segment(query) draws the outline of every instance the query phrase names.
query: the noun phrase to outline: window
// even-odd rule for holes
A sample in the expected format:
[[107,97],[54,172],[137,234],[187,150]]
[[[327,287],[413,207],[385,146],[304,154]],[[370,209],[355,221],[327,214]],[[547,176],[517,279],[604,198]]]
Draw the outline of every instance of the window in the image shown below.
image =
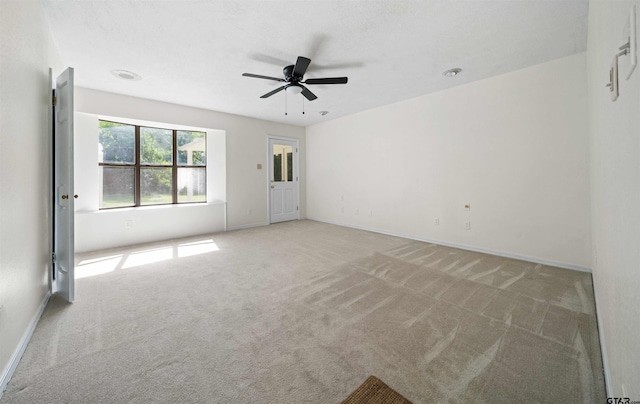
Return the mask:
[[100,120],[99,127],[100,209],[166,204],[206,202],[206,132],[175,130],[146,127]]

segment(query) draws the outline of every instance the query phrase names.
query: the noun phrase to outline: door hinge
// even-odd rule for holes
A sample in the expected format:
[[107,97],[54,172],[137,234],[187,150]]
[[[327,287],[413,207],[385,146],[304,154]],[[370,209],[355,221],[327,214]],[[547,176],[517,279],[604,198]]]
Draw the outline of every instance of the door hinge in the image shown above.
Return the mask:
[[55,90],[54,89],[52,96],[52,106],[54,106],[55,107],[57,103],[57,98],[55,94]]
[[297,212],[299,209],[298,205],[296,208]]
[[57,260],[57,257],[55,252],[54,251],[51,255],[51,259],[53,264],[56,264]]

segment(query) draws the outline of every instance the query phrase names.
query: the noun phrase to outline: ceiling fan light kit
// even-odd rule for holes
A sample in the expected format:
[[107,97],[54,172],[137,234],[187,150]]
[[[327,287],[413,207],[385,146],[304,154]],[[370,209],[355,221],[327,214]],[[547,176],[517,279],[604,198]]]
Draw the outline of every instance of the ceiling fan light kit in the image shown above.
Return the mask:
[[287,90],[288,94],[295,95],[300,94],[302,91],[302,87],[295,85],[290,85],[286,87],[286,92]]
[[318,97],[306,87],[302,84],[310,85],[329,84],[345,84],[349,81],[347,77],[317,78],[313,78],[303,81],[304,76],[311,61],[309,58],[299,56],[295,65],[284,66],[283,73],[284,78],[279,78],[254,74],[248,73],[243,73],[242,76],[270,80],[286,83],[280,87],[265,94],[259,98],[267,98],[281,91],[286,89],[288,94],[296,95],[301,93],[307,100],[312,101]]

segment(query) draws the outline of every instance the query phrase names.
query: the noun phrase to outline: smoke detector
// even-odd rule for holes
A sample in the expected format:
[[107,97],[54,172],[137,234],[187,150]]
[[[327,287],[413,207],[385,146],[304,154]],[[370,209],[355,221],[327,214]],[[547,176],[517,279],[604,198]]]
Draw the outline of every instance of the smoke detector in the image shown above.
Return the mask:
[[447,70],[444,72],[443,73],[444,76],[449,77],[453,77],[461,73],[462,69],[458,68],[454,68]]

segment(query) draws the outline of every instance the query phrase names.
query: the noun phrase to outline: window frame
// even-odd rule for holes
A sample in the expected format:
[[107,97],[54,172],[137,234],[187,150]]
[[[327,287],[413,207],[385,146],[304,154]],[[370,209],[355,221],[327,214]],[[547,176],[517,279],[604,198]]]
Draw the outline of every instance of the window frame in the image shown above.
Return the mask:
[[[103,119],[99,119],[98,121],[130,126],[134,126],[134,163],[112,163],[98,162],[98,167],[130,167],[134,169],[134,204],[109,207],[102,207],[103,200],[99,200],[99,210],[106,210],[158,206],[196,204],[207,203],[207,156],[207,132],[199,130],[177,129],[173,129],[151,126],[134,124]],[[145,168],[171,168],[172,172],[172,202],[166,203],[141,204],[141,170]],[[158,129],[172,132],[172,164],[155,164],[141,163],[141,128]],[[178,175],[178,168],[197,168],[204,169],[205,175],[204,191],[205,199],[202,201],[193,201],[179,202]],[[204,141],[205,157],[203,165],[190,164],[178,164],[178,132],[195,132],[204,134]],[[100,196],[104,199],[104,193]]]

